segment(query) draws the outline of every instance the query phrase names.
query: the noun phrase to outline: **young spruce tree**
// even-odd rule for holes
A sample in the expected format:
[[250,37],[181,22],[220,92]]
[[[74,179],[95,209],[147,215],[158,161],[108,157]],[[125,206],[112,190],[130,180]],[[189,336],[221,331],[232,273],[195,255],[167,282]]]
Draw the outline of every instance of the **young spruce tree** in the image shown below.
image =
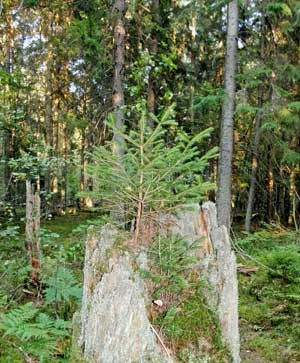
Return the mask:
[[217,156],[217,147],[207,151],[202,157],[200,154],[199,145],[204,138],[209,136],[213,129],[209,128],[192,137],[181,129],[174,120],[174,106],[168,108],[162,115],[159,121],[153,114],[151,117],[154,123],[153,129],[148,126],[148,116],[145,103],[140,103],[135,109],[138,115],[138,124],[136,130],[117,129],[112,116],[107,123],[113,135],[119,133],[124,153],[116,156],[113,152],[113,141],[108,141],[104,146],[96,147],[92,156],[94,162],[88,170],[96,181],[94,196],[101,199],[101,204],[105,212],[120,212],[120,205],[124,206],[126,221],[135,220],[135,234],[134,241],[137,242],[144,221],[148,219],[153,220],[158,214],[177,209],[188,203],[199,202],[208,190],[214,188],[213,182],[203,181],[202,174],[208,164],[209,160]]

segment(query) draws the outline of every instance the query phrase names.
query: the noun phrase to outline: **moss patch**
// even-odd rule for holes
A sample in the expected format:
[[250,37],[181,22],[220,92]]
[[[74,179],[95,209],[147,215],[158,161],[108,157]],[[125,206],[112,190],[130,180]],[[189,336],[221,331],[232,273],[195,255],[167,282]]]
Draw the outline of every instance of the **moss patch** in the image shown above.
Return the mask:
[[198,352],[199,355],[207,355],[215,362],[231,362],[229,355],[222,342],[221,338],[221,334],[215,313],[208,307],[203,291],[203,286],[200,285],[193,290],[183,292],[182,296],[182,300],[179,304],[171,306],[166,312],[159,314],[154,321],[155,326],[159,327],[164,333],[167,339],[168,343],[177,354],[178,358],[185,359],[186,353],[186,348],[190,348],[191,351]]
[[[239,240],[239,246],[263,265],[257,263],[258,271],[250,276],[239,275],[240,301],[240,315],[242,355],[245,362],[250,362],[251,354],[257,355],[260,362],[300,362],[300,271],[299,267],[300,255],[300,247],[297,243],[299,236],[296,232],[286,231],[270,230],[256,233]],[[243,264],[253,265],[253,260],[241,260]]]

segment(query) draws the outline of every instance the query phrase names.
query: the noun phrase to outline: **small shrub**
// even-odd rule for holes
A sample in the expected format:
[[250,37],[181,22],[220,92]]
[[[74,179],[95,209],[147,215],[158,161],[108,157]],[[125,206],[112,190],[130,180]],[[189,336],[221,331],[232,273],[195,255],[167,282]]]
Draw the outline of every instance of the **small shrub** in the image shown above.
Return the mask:
[[154,294],[154,298],[158,298],[162,290],[179,294],[182,291],[189,288],[188,273],[192,265],[196,263],[197,259],[192,254],[193,249],[197,246],[197,242],[190,246],[189,246],[187,241],[179,236],[174,236],[166,237],[158,236],[148,252],[151,263],[151,273],[149,276],[153,281],[157,283],[157,289]]
[[42,281],[47,286],[45,290],[45,300],[46,304],[54,306],[57,314],[61,316],[67,317],[79,304],[81,299],[82,294],[82,290],[77,281],[72,271],[62,266],[57,266],[57,267],[53,274],[47,278]]

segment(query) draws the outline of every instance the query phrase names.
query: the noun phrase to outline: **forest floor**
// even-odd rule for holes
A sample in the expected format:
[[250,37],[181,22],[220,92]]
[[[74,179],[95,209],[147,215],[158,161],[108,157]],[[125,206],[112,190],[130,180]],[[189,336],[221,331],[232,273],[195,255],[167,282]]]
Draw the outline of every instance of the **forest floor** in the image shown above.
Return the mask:
[[[47,357],[51,357],[51,362],[68,362],[69,335],[63,336],[63,332],[50,322],[43,322],[48,315],[71,323],[73,313],[78,307],[80,296],[78,288],[82,282],[82,272],[86,231],[89,225],[101,223],[97,214],[82,213],[74,215],[67,215],[48,221],[43,221],[41,234],[45,272],[43,278],[46,289],[41,304],[35,304],[36,314],[30,313],[27,322],[19,315],[25,311],[15,310],[30,301],[30,286],[24,287],[24,283],[28,270],[24,248],[24,232],[22,227],[11,224],[8,229],[0,233],[0,314],[13,312],[3,326],[0,320],[0,330],[4,330],[8,336],[4,336],[0,332],[0,363],[11,363],[26,362],[35,354],[45,354],[45,362],[49,361]],[[265,226],[263,229],[252,234],[240,234],[241,238],[234,238],[234,244],[240,266],[244,266],[244,273],[239,273],[241,352],[241,363],[300,363],[300,235],[294,231],[281,229],[275,226]],[[32,330],[23,331],[17,326],[20,322]],[[60,342],[53,352],[53,341],[58,338]],[[45,336],[40,332],[47,330]],[[247,272],[247,267],[254,271]],[[26,349],[33,353],[27,354]]]
[[[266,228],[250,235],[246,235],[239,239],[235,240],[239,263],[243,266],[244,273],[239,272],[239,281],[241,352],[241,363],[293,363],[300,362],[300,241],[299,233],[272,226],[266,226]],[[247,267],[253,271],[247,273]]]

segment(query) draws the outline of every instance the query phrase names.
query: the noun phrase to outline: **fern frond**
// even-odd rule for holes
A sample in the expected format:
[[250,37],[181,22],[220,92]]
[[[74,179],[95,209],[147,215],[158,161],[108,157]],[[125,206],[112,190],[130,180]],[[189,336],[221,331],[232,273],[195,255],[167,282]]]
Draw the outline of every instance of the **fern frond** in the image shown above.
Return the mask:
[[61,340],[69,336],[69,331],[70,323],[59,319],[55,319],[44,313],[39,312],[38,308],[33,307],[32,303],[29,303],[12,310],[7,313],[0,316],[0,329],[3,333],[4,336],[9,336],[17,339],[19,345],[25,352],[33,355],[39,357],[41,362],[55,354],[57,343]]

